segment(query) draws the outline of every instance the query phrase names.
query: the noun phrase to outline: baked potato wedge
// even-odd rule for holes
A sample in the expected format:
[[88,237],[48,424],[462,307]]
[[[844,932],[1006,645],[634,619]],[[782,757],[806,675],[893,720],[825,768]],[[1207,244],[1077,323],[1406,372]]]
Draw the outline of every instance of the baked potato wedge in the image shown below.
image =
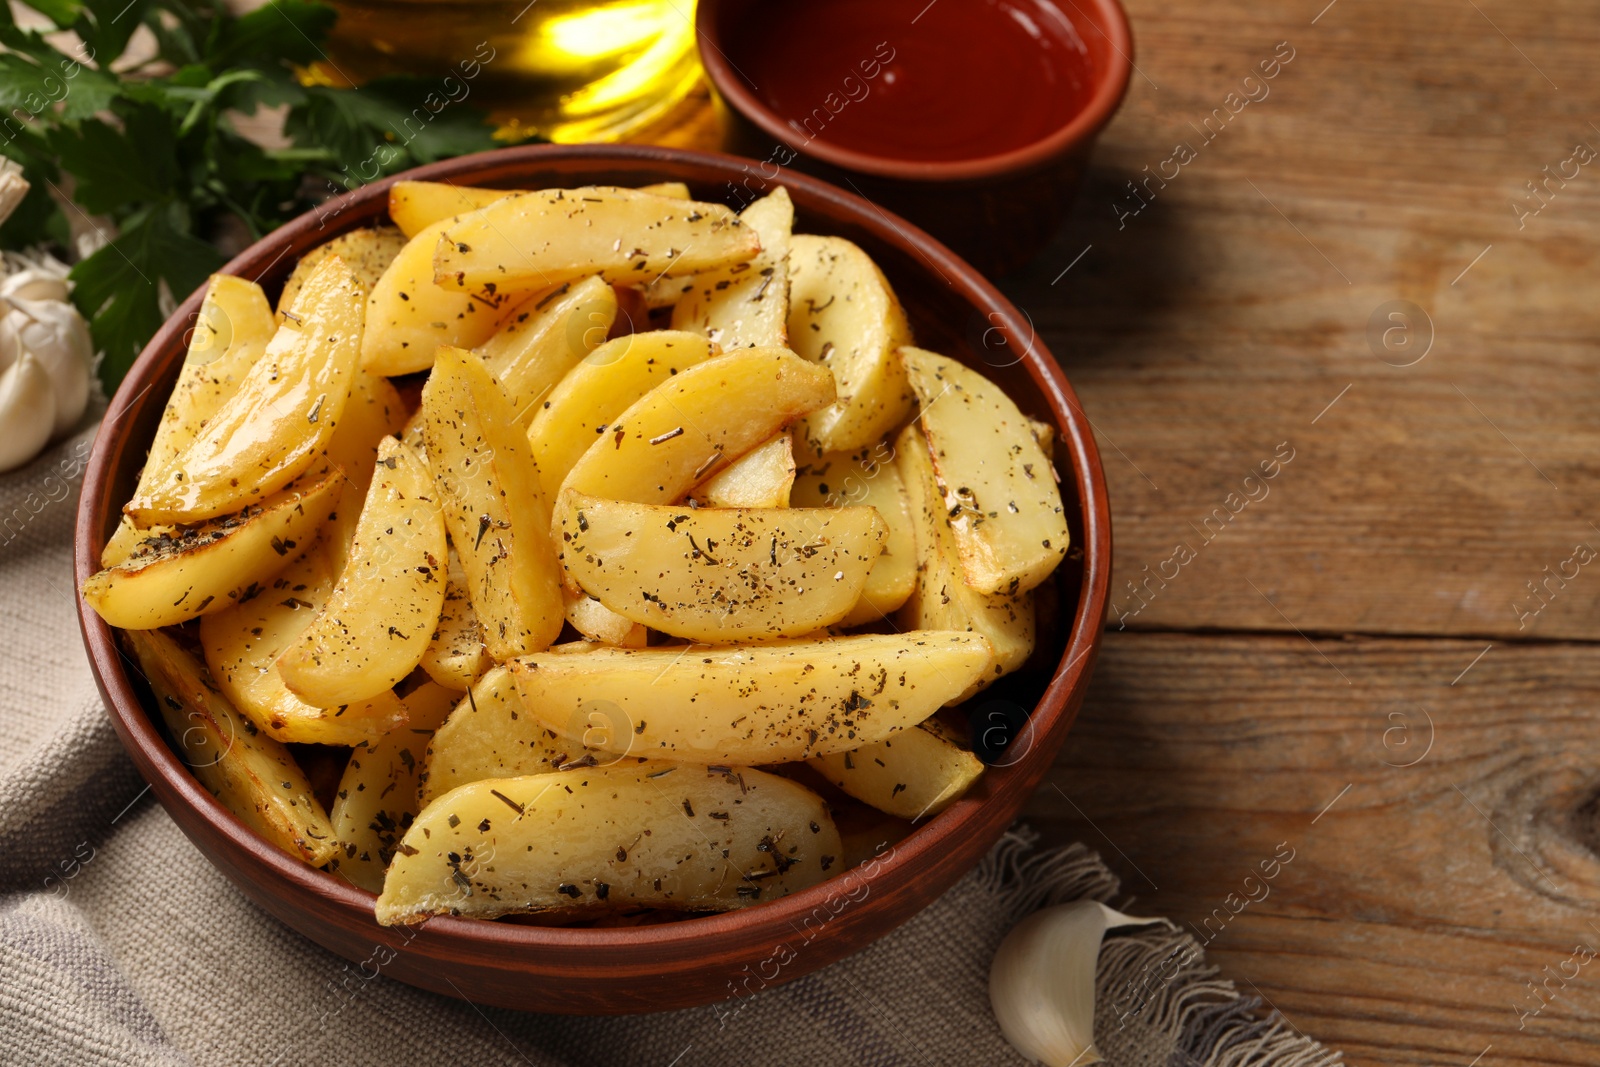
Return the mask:
[[677,502],[691,488],[733,460],[766,441],[798,417],[832,402],[835,393],[831,373],[783,348],[753,348],[702,362],[672,377],[641,398],[609,424],[607,432],[590,445],[568,473],[562,487],[599,497],[662,504]]
[[282,289],[277,305],[277,320],[282,323],[285,312],[293,313],[300,293],[309,277],[322,262],[331,256],[338,256],[369,294],[406,243],[406,236],[393,226],[379,226],[354,230],[334,238],[314,248],[301,257]]
[[808,764],[847,794],[887,814],[911,820],[937,814],[965,794],[984,772],[984,765],[949,728],[934,718],[913,729],[905,730],[884,741],[853,750],[813,758]]
[[278,492],[311,466],[327,446],[344,414],[361,342],[364,290],[338,257],[329,257],[313,273],[300,297],[296,317],[284,323],[234,392],[213,414],[190,446],[150,474],[148,487],[136,493],[124,509],[141,527],[160,523],[191,524],[240,511]]
[[143,532],[128,558],[85,579],[81,595],[109,625],[127,630],[146,630],[183,623],[205,614],[222,611],[268,584],[293,559],[296,550],[312,544],[338,502],[345,480],[343,473],[334,467],[294,484],[270,498],[233,515],[191,527],[166,527]]
[[334,588],[337,576],[324,545],[299,554],[278,576],[246,601],[200,620],[199,640],[211,677],[232,706],[264,734],[282,742],[353,746],[379,737],[407,722],[407,709],[392,691],[386,690],[367,699],[322,707],[311,705],[288,688],[276,662],[319,613]]
[[[430,740],[418,779],[418,793],[423,807],[459,786],[484,779],[507,778],[546,773],[567,766],[596,766],[601,760],[583,746],[541,725],[524,707],[509,669],[494,665],[460,699]],[[578,736],[604,723],[592,722],[586,709],[571,726]],[[614,762],[618,757],[602,753],[605,762]]]
[[510,399],[477,357],[462,349],[441,347],[423,393],[424,432],[435,483],[440,492],[447,528],[468,580],[468,592],[488,649],[497,661],[544,649],[558,637],[565,618],[559,564],[550,537],[550,511],[540,487],[539,474],[524,433],[517,427]]
[[991,668],[959,697],[964,700],[1000,676],[1022,667],[1033,650],[1036,635],[1034,605],[1030,592],[986,595],[966,583],[954,534],[935,476],[926,440],[919,426],[907,426],[896,439],[896,462],[906,490],[915,533],[918,583],[896,617],[901,628],[959,630],[981,633],[991,642],[995,657]]
[[863,506],[876,508],[888,529],[883,551],[875,562],[863,588],[860,600],[838,624],[844,628],[880,622],[901,607],[910,595],[917,582],[917,558],[914,529],[904,485],[887,443],[847,453],[830,453],[797,471],[789,501],[796,508]]
[[[441,220],[480,209],[509,196],[525,194],[531,190],[510,190],[463,186],[447,183],[419,181],[399,181],[390,187],[388,211],[391,219],[408,238],[414,236],[425,227]],[[640,186],[638,191],[685,200],[689,198],[687,186],[679,181]]]
[[370,488],[378,458],[378,448],[384,438],[405,431],[405,403],[388,379],[357,367],[353,376],[343,419],[327,445],[325,456],[344,471],[347,479],[334,518],[322,532],[322,539],[329,549],[336,573],[342,573],[346,567],[365,499]]
[[646,627],[609,609],[599,600],[583,592],[564,589],[567,622],[587,640],[611,647],[641,648],[646,646],[649,637]]
[[465,572],[453,548],[448,550],[447,583],[439,623],[419,665],[431,680],[456,692],[464,692],[489,668],[491,662],[484,644],[483,632],[472,606]]
[[554,387],[606,340],[619,310],[614,288],[597,278],[589,278],[558,288],[517,308],[497,333],[474,350],[511,399],[519,427],[527,428]]
[[[228,275],[213,275],[189,338],[186,357],[150,446],[135,495],[150,491],[157,476],[170,472],[172,462],[192,445],[209,419],[235,392],[272,339],[276,327],[264,293],[256,283]],[[126,514],[101,553],[102,567],[111,567],[126,560],[147,535]]]
[[360,742],[351,751],[328,814],[340,848],[329,868],[356,886],[374,893],[381,892],[385,871],[397,846],[420,808],[418,782],[430,737],[452,711],[460,694],[428,681],[407,693],[404,700],[409,714],[408,723],[374,740]]
[[790,346],[803,357],[826,366],[835,375],[838,397],[834,404],[805,418],[799,432],[812,455],[871,447],[911,416],[915,399],[895,350],[913,340],[904,310],[880,269],[862,249],[844,238],[794,234],[791,240],[788,264],[790,285],[787,333]]
[[723,644],[805,635],[838,621],[853,608],[886,537],[886,528],[873,508],[692,508],[601,499],[569,490],[558,499],[556,518],[562,565],[569,579],[612,611],[642,625],[689,640]]
[[454,222],[453,217],[430,225],[407,242],[371,290],[366,309],[367,330],[361,342],[360,362],[370,373],[394,377],[428,369],[437,346],[450,345],[471,348],[489,339],[516,308],[544,285],[500,286],[491,293],[466,293],[433,285],[433,253],[441,232]]
[[651,761],[474,782],[438,798],[419,815],[399,847],[375,907],[380,924],[414,923],[436,914],[488,917],[579,906],[602,910],[647,906],[683,910],[727,910],[785,896],[822,881],[841,856],[840,837],[821,799],[793,781],[752,769],[711,768]]
[[927,441],[933,467],[967,584],[987,594],[1026,592],[1047,579],[1068,550],[1069,535],[1063,503],[1051,463],[1031,424],[998,386],[957,361],[909,346],[899,354],[922,406],[916,422]]
[[752,260],[761,249],[756,232],[724,205],[682,200],[634,190],[597,186],[571,190],[555,189],[529,192],[498,200],[484,208],[443,223],[434,239],[433,281],[445,289],[487,297],[513,290],[544,289],[597,273],[610,284],[639,285],[659,277],[698,273]]
[[426,466],[394,437],[386,437],[379,446],[377,470],[357,524],[347,564],[318,614],[281,655],[276,666],[289,689],[312,705],[327,708],[369,699],[393,688],[418,666],[439,625],[447,586],[446,532],[439,497]]
[[[150,446],[145,468],[153,473],[162,469],[187,450],[219,408],[236,392],[250,370],[266,350],[277,329],[263,290],[256,283],[237,277],[213,274],[189,338],[185,360]],[[141,486],[148,475],[141,475]]]
[[383,438],[401,433],[406,421],[406,408],[400,394],[387,379],[358,367],[352,376],[350,391],[341,420],[324,450],[327,458],[342,468],[355,491],[364,495],[371,483],[378,456],[378,447]]
[[689,492],[688,497],[696,506],[724,508],[785,508],[790,506],[792,489],[797,475],[790,434],[784,433],[775,436],[736,460]]
[[[603,649],[576,655],[532,654],[509,663],[527,712],[556,733],[612,754],[723,764],[766,764],[796,761],[877,742],[917,724],[955,698],[991,669],[992,650],[982,634],[938,632],[868,635],[740,647],[681,646],[637,650]],[[604,707],[627,728],[583,735],[570,726],[588,704]]]
[[329,862],[338,846],[332,825],[300,767],[282,744],[257,732],[214,686],[200,663],[164,632],[129,632],[125,636],[156,698],[156,704],[182,758],[202,785],[257,834],[290,855],[317,867]]
[[716,348],[702,336],[678,331],[650,331],[625,335],[603,343],[570,369],[536,409],[528,426],[528,436],[547,498],[553,501],[567,473],[619,415],[661,383],[712,357]]
[[762,251],[750,261],[692,277],[674,307],[671,322],[673,329],[700,333],[725,350],[752,347],[783,346],[787,344],[789,243],[794,217],[793,204],[786,190],[781,186],[740,213],[741,220],[758,233]]

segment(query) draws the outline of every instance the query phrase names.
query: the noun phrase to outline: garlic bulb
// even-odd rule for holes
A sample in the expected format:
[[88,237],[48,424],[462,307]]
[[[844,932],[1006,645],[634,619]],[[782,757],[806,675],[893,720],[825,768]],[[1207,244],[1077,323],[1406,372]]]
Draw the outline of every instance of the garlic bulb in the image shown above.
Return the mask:
[[1103,1061],[1094,1047],[1093,1031],[1096,967],[1103,936],[1109,929],[1166,922],[1159,918],[1133,918],[1093,901],[1078,901],[1040,910],[1017,924],[1000,944],[990,970],[990,993],[993,1009],[1006,1040],[1023,1056],[1051,1067],[1079,1067]]
[[87,405],[90,383],[89,369],[93,356],[93,348],[86,322],[72,305],[57,299],[33,300],[12,297],[8,299],[13,309],[5,318],[15,330],[21,349],[34,355],[48,373],[53,386],[54,406],[53,432],[58,435],[71,429],[81,417]]
[[[87,323],[69,301],[68,267],[47,254],[6,253],[0,259],[5,271],[0,277],[0,370],[13,384],[0,398],[0,471],[25,464],[53,437],[69,432],[82,417],[90,397],[94,350]],[[36,425],[43,421],[48,427],[44,440],[35,442]],[[16,371],[26,357],[30,367],[25,371]],[[42,375],[44,390],[40,392],[36,383]]]
[[60,273],[45,268],[27,267],[8,275],[0,283],[0,298],[9,299],[14,297],[26,300],[38,301],[45,300],[66,302],[71,294],[65,276],[65,265],[56,264],[60,267]]
[[45,447],[53,433],[55,418],[54,388],[48,372],[31,352],[24,351],[0,373],[0,472],[10,471],[28,462]]

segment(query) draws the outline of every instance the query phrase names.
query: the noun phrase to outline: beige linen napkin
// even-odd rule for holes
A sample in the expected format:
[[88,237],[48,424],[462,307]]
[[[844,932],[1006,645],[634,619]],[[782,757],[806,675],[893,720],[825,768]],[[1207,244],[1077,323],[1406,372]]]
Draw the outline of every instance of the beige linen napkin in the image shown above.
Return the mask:
[[[635,1017],[577,1018],[480,1008],[361,973],[255,909],[205,861],[155,803],[120,748],[94,688],[75,620],[71,543],[77,492],[91,437],[86,432],[0,482],[0,856],[0,1065],[284,1065],[523,1064],[552,1067],[622,1064],[671,1067],[729,1063],[796,1066],[1022,1064],[1000,1035],[987,1002],[987,970],[995,948],[1010,924],[1041,905],[1085,897],[1112,903],[1120,894],[1115,877],[1082,845],[1039,851],[1026,830],[1008,834],[982,865],[919,917],[862,953],[795,983],[706,1008]],[[1100,960],[1097,1035],[1106,1060],[1120,1067],[1314,1067],[1340,1060],[1216,977],[1189,936],[1156,926],[1109,939]]]

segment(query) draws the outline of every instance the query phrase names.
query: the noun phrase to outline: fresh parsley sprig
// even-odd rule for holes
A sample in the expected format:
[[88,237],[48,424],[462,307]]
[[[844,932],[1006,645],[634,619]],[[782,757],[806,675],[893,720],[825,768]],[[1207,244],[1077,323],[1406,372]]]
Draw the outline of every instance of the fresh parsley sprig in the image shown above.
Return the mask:
[[[277,0],[239,17],[207,0],[31,0],[26,4],[64,34],[20,27],[6,2],[0,7],[0,154],[20,164],[33,186],[26,201],[0,229],[0,248],[42,243],[68,247],[68,212],[110,218],[118,230],[114,240],[73,267],[74,301],[90,321],[94,341],[105,354],[100,373],[109,394],[162,321],[160,291],[182,300],[224,262],[213,240],[231,218],[255,237],[264,234],[331,192],[419,164],[496,146],[483,112],[461,105],[429,111],[420,126],[413,118],[437,85],[424,79],[383,78],[355,90],[304,83],[300,72],[319,59],[337,14],[330,7],[301,0]],[[264,148],[238,133],[231,116],[284,105],[287,148]],[[143,25],[154,35],[155,55],[138,62],[127,54],[131,37]]]

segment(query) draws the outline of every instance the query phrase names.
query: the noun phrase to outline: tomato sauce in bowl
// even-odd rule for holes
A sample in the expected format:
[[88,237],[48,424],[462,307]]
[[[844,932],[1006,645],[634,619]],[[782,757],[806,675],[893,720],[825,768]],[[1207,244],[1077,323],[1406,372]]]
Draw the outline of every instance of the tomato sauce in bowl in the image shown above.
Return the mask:
[[783,119],[802,142],[817,140],[887,160],[946,162],[980,159],[1021,149],[1045,139],[1072,121],[1088,105],[1093,88],[1088,47],[1059,7],[1041,0],[785,0],[775,0],[733,27],[725,43],[727,61],[746,76],[754,96]]

